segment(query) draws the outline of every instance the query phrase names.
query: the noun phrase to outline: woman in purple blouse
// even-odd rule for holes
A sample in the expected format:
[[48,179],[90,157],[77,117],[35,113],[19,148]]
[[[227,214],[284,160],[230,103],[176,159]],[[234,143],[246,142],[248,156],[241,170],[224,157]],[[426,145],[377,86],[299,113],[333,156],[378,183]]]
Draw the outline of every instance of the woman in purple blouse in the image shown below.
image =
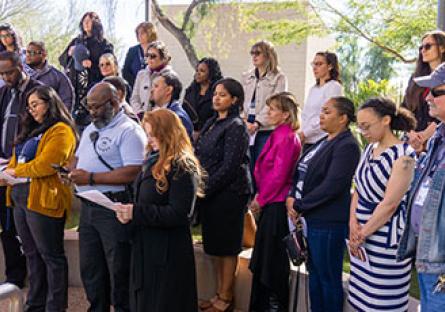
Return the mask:
[[250,307],[250,311],[287,311],[289,287],[288,279],[289,273],[289,261],[282,240],[289,232],[285,202],[292,183],[292,177],[295,165],[300,155],[301,145],[296,132],[299,128],[299,106],[291,92],[280,92],[270,97],[266,102],[268,109],[267,120],[275,128],[265,145],[256,163],[254,174],[258,192],[252,202],[250,208],[253,212],[260,212],[254,250],[250,264],[250,269],[253,273],[253,277]]

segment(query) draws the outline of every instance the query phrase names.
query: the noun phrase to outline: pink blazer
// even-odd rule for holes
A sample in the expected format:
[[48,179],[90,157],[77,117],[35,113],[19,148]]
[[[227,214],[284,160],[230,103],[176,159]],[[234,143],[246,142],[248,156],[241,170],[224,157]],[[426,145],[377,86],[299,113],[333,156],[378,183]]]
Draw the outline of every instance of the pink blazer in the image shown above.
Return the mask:
[[301,149],[301,144],[298,136],[288,124],[282,124],[275,129],[271,134],[257,160],[255,167],[254,174],[258,192],[257,201],[261,207],[274,202],[281,202],[285,201],[291,186],[293,179],[293,175],[296,163],[299,157]]

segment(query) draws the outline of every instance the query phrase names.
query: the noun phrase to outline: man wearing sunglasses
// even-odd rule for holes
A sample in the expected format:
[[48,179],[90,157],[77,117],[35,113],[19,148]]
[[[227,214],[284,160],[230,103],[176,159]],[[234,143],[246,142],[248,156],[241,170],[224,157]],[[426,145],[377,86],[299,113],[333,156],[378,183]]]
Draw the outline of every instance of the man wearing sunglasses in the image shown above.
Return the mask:
[[[26,106],[26,93],[41,83],[29,77],[23,69],[20,57],[17,53],[9,51],[4,51],[0,53],[0,78],[4,81],[5,85],[0,88],[0,158],[5,159],[9,159],[12,154],[12,150],[16,134],[19,132],[20,124],[19,125],[20,116],[25,112]],[[20,246],[15,228],[13,216],[11,209],[6,207],[5,197],[6,187],[0,187],[0,219],[2,228],[1,237],[5,257],[6,269],[6,281],[14,284],[21,288],[23,287],[26,276],[26,262]]]
[[415,256],[421,297],[421,305],[422,311],[442,311],[445,304],[445,123],[445,64],[441,64],[431,75],[414,78],[415,83],[421,87],[428,88],[430,91],[426,98],[429,106],[429,115],[440,121],[434,134],[428,142],[426,155],[421,156],[416,167],[414,180],[412,184],[408,202],[408,211],[405,229],[399,244],[398,259],[404,259]]
[[44,42],[38,41],[31,41],[28,45],[26,51],[26,64],[33,69],[31,77],[54,89],[70,112],[74,99],[74,89],[68,77],[63,73],[48,63],[47,58],[47,51]]

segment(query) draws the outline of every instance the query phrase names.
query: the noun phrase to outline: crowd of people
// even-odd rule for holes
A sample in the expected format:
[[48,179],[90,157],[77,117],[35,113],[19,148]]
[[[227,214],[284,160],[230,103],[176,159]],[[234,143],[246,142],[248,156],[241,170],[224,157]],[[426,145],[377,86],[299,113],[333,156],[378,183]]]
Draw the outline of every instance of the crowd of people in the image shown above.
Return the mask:
[[[139,44],[129,49],[121,72],[112,44],[105,38],[101,20],[95,12],[85,12],[79,24],[80,34],[69,43],[59,59],[63,72],[48,63],[45,42],[32,41],[23,49],[18,34],[10,24],[0,24],[0,160],[4,176],[0,181],[0,205],[1,235],[6,267],[6,281],[23,288],[28,277],[25,311],[66,311],[68,299],[68,267],[63,245],[64,227],[74,193],[103,195],[115,203],[111,208],[82,197],[79,230],[80,276],[92,311],[152,311],[217,312],[234,310],[234,287],[239,257],[247,231],[256,230],[249,269],[253,273],[249,311],[289,311],[290,262],[283,240],[297,224],[302,224],[308,247],[309,296],[311,312],[343,311],[342,264],[347,245],[352,259],[348,301],[356,311],[407,311],[412,265],[417,267],[422,311],[442,311],[445,305],[445,127],[445,32],[433,31],[423,36],[416,67],[400,107],[388,98],[376,97],[355,104],[343,94],[339,63],[335,52],[316,52],[312,64],[315,81],[302,108],[288,88],[288,77],[280,70],[278,55],[270,41],[260,41],[251,46],[252,67],[238,80],[224,76],[217,60],[207,56],[198,62],[193,81],[184,93],[181,80],[170,64],[172,57],[151,22],[140,23],[135,30]],[[193,243],[190,230],[191,221],[201,224],[204,253],[210,255],[216,269],[216,289],[214,297],[198,301]],[[352,131],[352,124],[369,144],[362,151]]]

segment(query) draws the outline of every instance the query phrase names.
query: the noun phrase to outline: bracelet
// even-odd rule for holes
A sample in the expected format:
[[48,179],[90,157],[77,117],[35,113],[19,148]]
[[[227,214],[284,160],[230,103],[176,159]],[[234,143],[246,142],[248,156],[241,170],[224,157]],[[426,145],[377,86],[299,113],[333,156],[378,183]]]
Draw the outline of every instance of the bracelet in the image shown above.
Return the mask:
[[89,177],[89,182],[88,184],[92,186],[93,185],[95,184],[94,177],[94,173],[92,172],[90,172]]

